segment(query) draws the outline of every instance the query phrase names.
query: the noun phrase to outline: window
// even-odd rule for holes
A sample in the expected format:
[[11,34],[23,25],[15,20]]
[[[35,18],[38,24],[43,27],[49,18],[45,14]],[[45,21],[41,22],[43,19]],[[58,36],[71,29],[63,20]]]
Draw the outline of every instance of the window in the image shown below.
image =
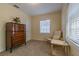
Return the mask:
[[41,21],[40,22],[40,33],[50,33],[50,20],[43,20]]
[[77,43],[79,43],[79,17],[75,17],[77,18],[73,18],[71,21],[70,26],[71,24],[70,29],[70,36],[73,40],[74,41]]

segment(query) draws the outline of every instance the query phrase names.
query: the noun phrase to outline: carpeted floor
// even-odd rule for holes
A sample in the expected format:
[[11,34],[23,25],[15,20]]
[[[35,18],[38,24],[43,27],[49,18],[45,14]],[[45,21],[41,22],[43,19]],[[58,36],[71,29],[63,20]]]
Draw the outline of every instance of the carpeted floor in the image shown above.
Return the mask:
[[[29,41],[26,45],[27,46],[24,45],[13,50],[13,52],[11,54],[9,51],[5,51],[0,53],[0,56],[50,56],[50,44],[47,42],[40,41],[32,40],[33,41]],[[55,51],[54,55],[60,56],[64,55],[64,50],[63,49],[59,47],[55,47],[54,53]]]

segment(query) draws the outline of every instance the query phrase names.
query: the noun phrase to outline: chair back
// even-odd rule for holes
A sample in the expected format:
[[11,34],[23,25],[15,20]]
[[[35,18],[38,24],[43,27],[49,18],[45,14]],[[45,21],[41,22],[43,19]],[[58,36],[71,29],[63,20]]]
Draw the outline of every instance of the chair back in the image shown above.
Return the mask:
[[61,31],[55,31],[53,37],[53,39],[58,39],[59,40],[61,36]]

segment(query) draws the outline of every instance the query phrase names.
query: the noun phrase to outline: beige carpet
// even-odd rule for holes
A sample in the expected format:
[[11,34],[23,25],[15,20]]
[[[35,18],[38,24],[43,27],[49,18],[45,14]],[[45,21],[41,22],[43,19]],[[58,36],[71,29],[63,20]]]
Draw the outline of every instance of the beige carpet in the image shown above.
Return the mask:
[[[11,54],[9,51],[5,51],[0,53],[0,56],[50,56],[50,44],[47,42],[40,41],[32,40],[33,41],[29,41],[26,45],[27,46],[24,45],[13,50],[13,52]],[[54,49],[55,55],[61,56],[62,55],[64,55],[64,50],[63,49],[59,47],[55,47],[55,51]]]

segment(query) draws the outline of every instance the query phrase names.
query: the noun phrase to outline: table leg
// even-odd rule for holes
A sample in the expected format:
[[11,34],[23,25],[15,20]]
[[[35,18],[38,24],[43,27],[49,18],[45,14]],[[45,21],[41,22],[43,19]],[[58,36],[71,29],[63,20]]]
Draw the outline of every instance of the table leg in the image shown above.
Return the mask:
[[70,47],[68,45],[68,55],[70,55]]
[[64,45],[65,55],[67,55],[67,47],[65,46]]
[[53,44],[51,44],[51,55],[53,55]]
[[69,54],[69,46],[65,46],[65,55],[68,56]]

